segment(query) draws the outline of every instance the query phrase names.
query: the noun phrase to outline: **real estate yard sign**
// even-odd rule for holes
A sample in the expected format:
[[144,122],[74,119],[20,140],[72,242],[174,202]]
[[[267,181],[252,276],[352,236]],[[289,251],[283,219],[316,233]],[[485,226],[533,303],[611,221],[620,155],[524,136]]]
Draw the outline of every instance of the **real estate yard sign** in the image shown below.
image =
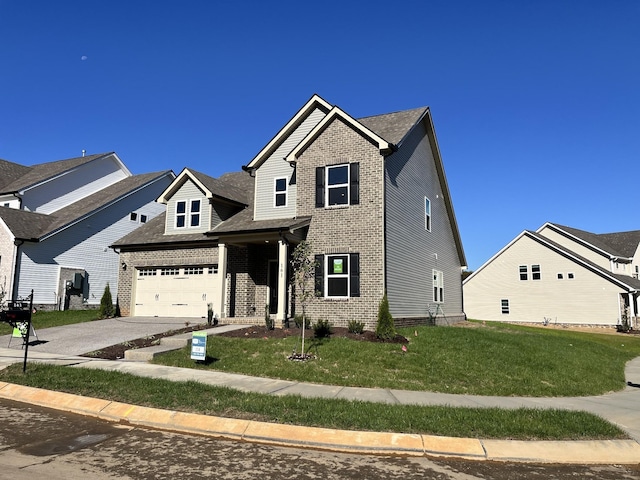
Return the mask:
[[192,336],[191,355],[191,360],[206,361],[206,348],[207,336],[206,332],[193,332]]

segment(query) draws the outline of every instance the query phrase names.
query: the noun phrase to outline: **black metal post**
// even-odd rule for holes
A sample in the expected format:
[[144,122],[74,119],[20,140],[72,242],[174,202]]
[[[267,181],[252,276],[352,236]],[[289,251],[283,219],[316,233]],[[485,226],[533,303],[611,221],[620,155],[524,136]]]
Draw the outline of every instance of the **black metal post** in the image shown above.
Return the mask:
[[23,366],[23,373],[26,373],[27,358],[29,345],[30,333],[32,326],[31,320],[33,309],[33,295],[34,293],[32,288],[31,292],[30,297],[29,311],[27,319],[27,327],[24,359]]

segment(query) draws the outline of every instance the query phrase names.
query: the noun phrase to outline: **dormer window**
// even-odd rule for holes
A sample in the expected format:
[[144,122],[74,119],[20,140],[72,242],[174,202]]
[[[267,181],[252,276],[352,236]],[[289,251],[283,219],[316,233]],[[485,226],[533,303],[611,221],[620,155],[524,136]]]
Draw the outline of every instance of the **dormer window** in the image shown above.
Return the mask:
[[283,207],[287,205],[287,177],[281,178],[275,178],[274,207]]
[[195,227],[200,226],[200,220],[201,200],[191,200],[189,201],[180,201],[176,202],[176,228]]

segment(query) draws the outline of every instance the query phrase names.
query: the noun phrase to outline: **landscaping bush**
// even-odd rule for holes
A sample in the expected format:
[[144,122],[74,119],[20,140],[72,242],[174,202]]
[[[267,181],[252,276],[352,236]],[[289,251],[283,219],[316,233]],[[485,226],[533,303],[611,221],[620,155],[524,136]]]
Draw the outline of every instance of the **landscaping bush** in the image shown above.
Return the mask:
[[330,321],[322,319],[318,319],[318,321],[313,325],[314,333],[315,338],[324,338],[330,336],[332,332]]
[[389,340],[395,337],[396,333],[393,318],[390,313],[388,301],[386,293],[385,293],[379,305],[376,329],[376,336],[381,339],[385,340]]
[[350,320],[348,324],[348,329],[349,333],[356,334],[362,334],[364,331],[364,322],[363,322],[356,320]]
[[101,298],[100,309],[99,314],[100,312],[100,318],[109,318],[114,316],[115,311],[109,284],[107,283],[102,297]]
[[268,330],[273,330],[275,327],[275,322],[271,317],[269,311],[269,305],[265,305],[265,315],[264,319],[265,321],[265,325]]
[[[297,328],[302,328],[303,322],[303,316],[299,314],[298,314],[294,316],[294,322]],[[308,315],[305,320],[305,327],[306,329],[310,328],[311,324],[311,319]]]

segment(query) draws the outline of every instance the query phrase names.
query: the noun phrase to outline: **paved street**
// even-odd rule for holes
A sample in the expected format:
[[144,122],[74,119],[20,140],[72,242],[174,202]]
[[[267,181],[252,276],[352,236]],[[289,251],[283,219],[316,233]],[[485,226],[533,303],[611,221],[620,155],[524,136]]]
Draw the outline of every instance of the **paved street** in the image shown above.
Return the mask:
[[517,464],[420,458],[396,458],[342,454],[256,445],[249,443],[213,440],[205,437],[184,435],[111,424],[86,417],[64,413],[0,399],[0,479],[25,480],[42,477],[52,480],[96,479],[175,480],[201,478],[230,479],[404,479],[472,480],[479,479],[565,479],[588,478],[607,480],[640,479],[640,469],[636,467],[609,465],[591,467]]

